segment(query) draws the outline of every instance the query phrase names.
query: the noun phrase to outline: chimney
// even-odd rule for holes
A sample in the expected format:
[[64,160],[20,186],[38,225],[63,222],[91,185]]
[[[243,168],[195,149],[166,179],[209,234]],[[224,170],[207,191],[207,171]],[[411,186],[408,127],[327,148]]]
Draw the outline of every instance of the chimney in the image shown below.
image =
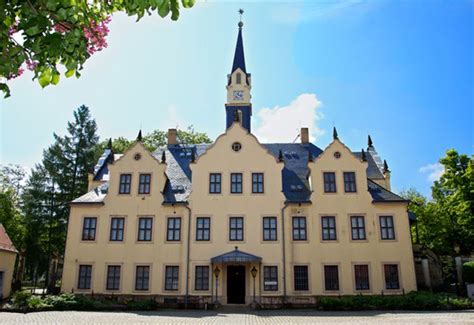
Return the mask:
[[168,145],[176,145],[177,143],[177,130],[175,129],[168,129]]
[[301,128],[300,134],[301,142],[302,144],[306,144],[309,143],[309,133],[308,128]]

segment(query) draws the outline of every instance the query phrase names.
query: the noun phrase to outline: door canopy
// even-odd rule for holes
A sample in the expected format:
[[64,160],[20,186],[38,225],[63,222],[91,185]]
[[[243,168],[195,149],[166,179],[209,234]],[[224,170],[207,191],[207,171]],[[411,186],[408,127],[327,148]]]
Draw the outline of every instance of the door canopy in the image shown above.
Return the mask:
[[219,263],[242,263],[261,262],[262,258],[261,257],[244,252],[240,251],[236,245],[235,250],[211,258],[211,262],[214,264]]

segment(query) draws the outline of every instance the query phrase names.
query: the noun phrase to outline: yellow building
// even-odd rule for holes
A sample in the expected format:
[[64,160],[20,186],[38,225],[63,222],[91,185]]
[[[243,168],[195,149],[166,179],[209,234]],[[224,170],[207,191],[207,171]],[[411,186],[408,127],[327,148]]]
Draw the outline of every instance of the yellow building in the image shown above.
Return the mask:
[[9,297],[11,291],[11,287],[16,259],[18,252],[11,241],[2,224],[0,222],[0,300]]
[[262,144],[251,132],[251,77],[245,66],[242,38],[242,23],[239,23],[237,43],[232,69],[227,82],[226,129],[212,144],[190,145],[180,143],[175,128],[168,131],[168,146],[149,153],[141,142],[141,132],[134,145],[122,155],[114,154],[109,145],[90,176],[89,192],[72,202],[69,223],[62,284],[62,291],[90,294],[150,296],[161,302],[185,301],[217,302],[222,304],[279,303],[310,304],[320,295],[395,294],[416,290],[416,284],[407,210],[407,201],[390,191],[390,174],[387,164],[381,161],[370,139],[366,151],[353,152],[340,141],[335,129],[333,140],[324,150],[309,142],[308,128],[301,128],[300,143],[282,143]]

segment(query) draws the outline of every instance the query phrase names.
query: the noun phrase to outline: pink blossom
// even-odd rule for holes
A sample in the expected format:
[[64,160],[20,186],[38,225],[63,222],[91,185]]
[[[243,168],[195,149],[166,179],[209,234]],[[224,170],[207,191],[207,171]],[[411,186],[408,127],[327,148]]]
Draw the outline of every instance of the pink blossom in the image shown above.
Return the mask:
[[22,75],[24,71],[24,69],[20,67],[16,73],[15,74],[11,74],[6,78],[9,80],[14,79]]
[[106,37],[109,33],[109,29],[106,25],[111,22],[111,17],[109,16],[102,21],[98,23],[94,21],[92,21],[89,27],[83,27],[84,35],[87,41],[87,52],[91,55],[98,51],[100,51],[108,46],[106,41]]
[[30,60],[26,60],[25,62],[28,70],[33,71],[34,71],[38,63],[38,62]]
[[17,32],[18,22],[19,21],[16,21],[9,27],[8,32],[8,36],[11,36]]
[[69,31],[69,28],[64,25],[65,24],[56,23],[53,27],[56,32],[60,33],[64,33]]

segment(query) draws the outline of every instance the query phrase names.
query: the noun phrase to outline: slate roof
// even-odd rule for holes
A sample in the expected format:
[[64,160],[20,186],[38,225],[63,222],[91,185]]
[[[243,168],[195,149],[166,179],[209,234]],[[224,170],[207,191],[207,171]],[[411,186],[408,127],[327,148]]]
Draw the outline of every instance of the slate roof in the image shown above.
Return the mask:
[[368,189],[371,195],[372,195],[373,201],[374,203],[389,202],[409,202],[409,201],[392,192],[387,190],[373,181],[369,179],[368,180]]
[[[367,173],[367,177],[370,179],[375,179],[379,180],[384,179],[383,173],[375,161],[373,155],[374,154],[367,150],[366,155],[366,159],[368,163]],[[362,159],[362,153],[360,152],[354,152],[354,156],[355,155],[360,159]]]
[[14,252],[14,253],[18,253],[17,249],[16,249],[11,240],[6,232],[5,228],[4,228],[3,224],[0,223],[0,250]]
[[[289,143],[272,143],[263,145],[277,160],[281,151],[283,155],[284,166],[282,170],[282,190],[288,203],[302,203],[310,201],[311,192],[308,180],[309,170],[307,166],[310,153],[313,159],[320,155],[323,151],[313,144]],[[211,144],[183,145],[177,144],[157,149],[152,155],[160,161],[164,150],[165,152],[167,167],[166,171],[167,181],[163,190],[163,204],[186,203],[192,189],[192,174],[189,165],[193,157],[196,159],[207,151]],[[385,179],[373,155],[374,149],[366,155],[368,165],[367,170],[368,188],[374,203],[383,202],[407,202],[402,198],[384,188],[371,180]],[[97,173],[94,179],[103,180],[105,183],[73,201],[72,204],[89,203],[102,203],[107,193],[109,177],[107,163],[100,163],[110,161],[111,153],[104,154],[96,167]],[[361,152],[353,152],[357,157],[361,157]],[[114,160],[118,159],[122,155],[114,155]]]
[[315,158],[321,154],[322,150],[313,144],[289,143],[274,143],[272,144],[263,144],[272,154],[277,160],[281,149],[284,161],[284,167],[282,171],[282,186],[287,202],[308,202],[310,199],[311,193],[308,181],[309,170],[307,166],[310,152],[313,158]]
[[[109,184],[110,183],[106,182],[104,183],[71,202],[73,204],[78,204],[85,203],[89,204],[94,203],[102,203],[106,196],[108,192]],[[108,179],[108,175],[107,173],[107,177]]]
[[166,173],[168,180],[163,191],[164,199],[164,203],[185,202],[190,194],[192,186],[192,174],[189,165],[194,154],[195,160],[204,153],[205,153],[210,144],[200,144],[196,145],[170,145],[166,148],[158,148],[153,154],[157,159],[161,159],[162,154],[165,149],[165,153],[167,166]]
[[245,59],[244,54],[243,44],[242,35],[242,29],[240,26],[239,29],[236,47],[234,57],[232,69],[231,73],[232,73],[239,68],[245,73],[246,73]]
[[263,259],[261,257],[241,251],[237,249],[237,247],[236,246],[235,250],[216,256],[212,258],[211,257],[211,262],[214,263],[238,263],[255,262],[259,262]]

